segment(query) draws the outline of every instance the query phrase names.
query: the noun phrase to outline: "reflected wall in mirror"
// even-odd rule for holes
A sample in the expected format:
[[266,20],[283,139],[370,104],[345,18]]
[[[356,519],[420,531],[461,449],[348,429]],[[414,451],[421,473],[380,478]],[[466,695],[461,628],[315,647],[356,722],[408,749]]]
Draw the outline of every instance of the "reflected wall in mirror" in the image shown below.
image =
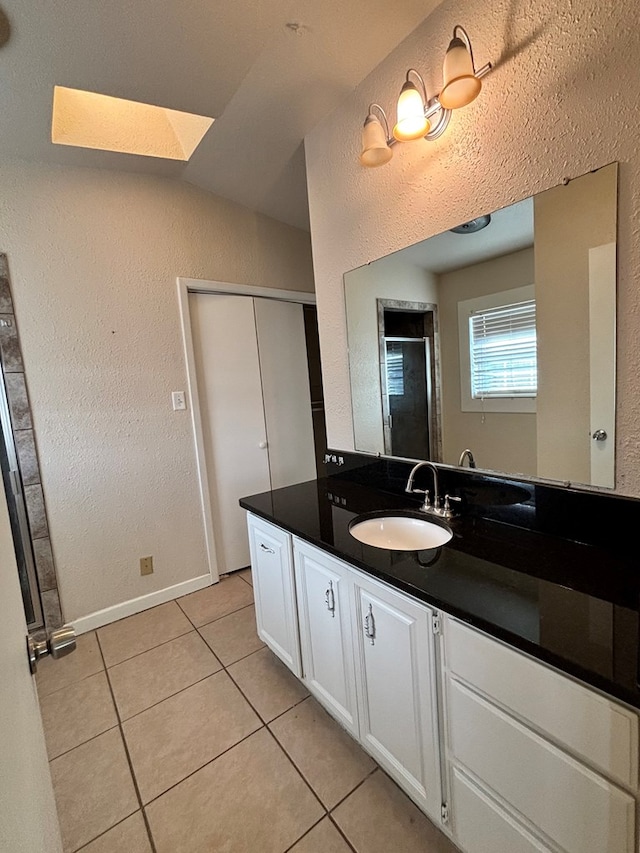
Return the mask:
[[615,484],[615,366],[617,163],[593,172],[352,271],[344,276],[355,450],[407,458],[427,459],[457,466],[464,449],[470,449],[478,469],[613,488]]

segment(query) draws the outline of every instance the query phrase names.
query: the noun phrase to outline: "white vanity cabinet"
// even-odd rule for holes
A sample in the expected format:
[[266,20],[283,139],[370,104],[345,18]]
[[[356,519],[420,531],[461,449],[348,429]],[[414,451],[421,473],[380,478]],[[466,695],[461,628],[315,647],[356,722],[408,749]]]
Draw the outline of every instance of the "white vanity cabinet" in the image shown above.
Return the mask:
[[638,719],[637,714],[452,618],[443,617],[443,673],[447,755],[451,793],[452,826],[455,839],[467,853],[546,850],[570,853],[633,853],[636,849],[636,797],[638,782]]
[[357,738],[359,734],[353,647],[350,584],[350,571],[346,565],[302,541],[295,539],[294,544],[294,555],[298,609],[304,680],[308,688],[339,722]]
[[363,745],[435,822],[440,821],[441,801],[433,631],[433,611],[425,605],[353,569],[352,573],[356,608],[355,641],[360,719],[360,738]]
[[427,814],[450,835],[464,853],[640,853],[638,832],[639,724],[638,713],[476,629],[401,592],[258,517],[248,515],[258,628],[261,638],[298,675],[329,712],[347,729]]
[[272,650],[299,678],[302,674],[291,535],[280,528],[248,513],[247,518],[258,635]]

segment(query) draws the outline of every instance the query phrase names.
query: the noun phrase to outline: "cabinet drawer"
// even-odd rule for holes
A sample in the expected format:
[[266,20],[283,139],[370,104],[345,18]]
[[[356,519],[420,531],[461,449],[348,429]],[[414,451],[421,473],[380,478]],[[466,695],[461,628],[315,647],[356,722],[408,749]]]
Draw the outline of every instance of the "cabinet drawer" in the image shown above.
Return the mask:
[[635,801],[631,796],[581,764],[449,676],[447,680],[447,701],[449,716],[449,744],[452,755],[546,835],[569,853],[632,853],[635,833]]
[[464,850],[476,853],[551,853],[551,849],[534,837],[511,816],[507,813],[458,768],[454,766],[451,779],[455,840]]
[[445,662],[448,670],[519,716],[615,780],[635,790],[638,782],[638,718],[635,713],[576,683],[570,679],[450,618],[446,618],[444,628]]

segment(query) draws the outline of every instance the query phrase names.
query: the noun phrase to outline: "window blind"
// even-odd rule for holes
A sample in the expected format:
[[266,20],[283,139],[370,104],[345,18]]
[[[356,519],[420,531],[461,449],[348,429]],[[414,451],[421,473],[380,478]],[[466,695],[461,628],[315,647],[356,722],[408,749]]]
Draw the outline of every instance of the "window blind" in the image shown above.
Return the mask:
[[387,387],[388,395],[404,396],[404,355],[402,345],[398,342],[392,342],[386,341],[386,357]]
[[470,356],[471,368],[471,391],[473,399],[515,397],[536,397],[537,387],[536,319],[535,299],[473,312],[469,319]]

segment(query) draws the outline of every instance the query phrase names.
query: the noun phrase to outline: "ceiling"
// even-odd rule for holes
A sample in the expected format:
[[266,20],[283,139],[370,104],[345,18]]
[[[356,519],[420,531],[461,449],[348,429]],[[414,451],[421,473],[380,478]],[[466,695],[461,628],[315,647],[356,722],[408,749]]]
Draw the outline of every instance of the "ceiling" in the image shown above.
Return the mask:
[[[308,217],[303,140],[306,134],[338,105],[375,66],[438,5],[439,0],[398,0],[391,8],[386,0],[364,0],[312,2],[305,0],[237,0],[225,3],[200,0],[110,0],[98,3],[81,0],[0,0],[10,27],[10,37],[0,52],[0,147],[1,157],[133,171],[179,178],[292,225],[308,229]],[[217,118],[188,163],[52,145],[50,131],[53,86],[58,84]]]
[[409,262],[436,274],[440,274],[459,269],[511,253],[532,246],[534,242],[534,207],[533,198],[527,198],[519,202],[491,214],[491,221],[487,227],[475,233],[456,234],[449,231],[439,234],[400,251],[397,255],[401,255],[403,262]]

